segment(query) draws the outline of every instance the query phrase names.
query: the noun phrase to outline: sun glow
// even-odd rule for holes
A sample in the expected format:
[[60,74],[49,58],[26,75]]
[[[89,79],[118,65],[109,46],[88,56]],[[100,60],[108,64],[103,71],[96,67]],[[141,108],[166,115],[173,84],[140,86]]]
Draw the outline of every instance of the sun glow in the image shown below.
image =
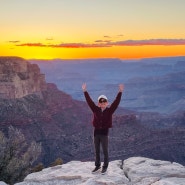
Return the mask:
[[80,0],[71,2],[66,0],[60,1],[56,0],[38,1],[34,0],[30,2],[23,0],[16,0],[12,1],[8,0],[2,2],[0,8],[0,20],[1,24],[0,45],[0,56],[19,56],[28,59],[35,58],[42,59],[64,58],[62,59],[97,58],[118,58],[125,59],[167,56],[185,56],[185,26],[184,22],[185,12],[184,10],[185,2],[180,0],[167,2],[168,4],[158,0],[151,3],[146,0],[142,0],[140,3],[136,0],[131,1],[113,0],[101,1],[97,0],[91,1]]

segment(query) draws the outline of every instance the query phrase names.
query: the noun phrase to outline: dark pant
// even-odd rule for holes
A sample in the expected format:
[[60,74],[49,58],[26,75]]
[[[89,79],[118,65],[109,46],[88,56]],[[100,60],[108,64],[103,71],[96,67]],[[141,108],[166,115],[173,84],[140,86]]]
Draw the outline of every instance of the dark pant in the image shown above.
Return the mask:
[[101,166],[100,155],[100,144],[102,147],[104,158],[104,162],[103,167],[108,167],[109,160],[108,151],[108,136],[104,135],[97,135],[95,136],[94,137],[95,156],[95,166],[99,166],[97,167]]

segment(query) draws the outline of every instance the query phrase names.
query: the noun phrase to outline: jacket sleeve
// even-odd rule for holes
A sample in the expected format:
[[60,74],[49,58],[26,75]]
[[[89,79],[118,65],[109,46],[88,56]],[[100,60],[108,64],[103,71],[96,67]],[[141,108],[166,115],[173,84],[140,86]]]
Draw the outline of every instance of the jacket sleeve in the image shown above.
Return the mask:
[[86,101],[88,105],[93,112],[95,111],[96,107],[95,103],[94,103],[89,94],[86,90],[84,93],[84,94]]
[[115,99],[111,105],[110,108],[111,112],[114,113],[114,112],[117,108],[121,100],[122,92],[118,92],[118,93]]

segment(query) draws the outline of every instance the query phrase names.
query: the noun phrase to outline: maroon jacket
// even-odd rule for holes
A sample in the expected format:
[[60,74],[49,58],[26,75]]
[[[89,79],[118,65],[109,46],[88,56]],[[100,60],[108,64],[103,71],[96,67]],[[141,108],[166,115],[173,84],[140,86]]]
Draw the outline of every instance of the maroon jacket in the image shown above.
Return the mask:
[[117,108],[120,102],[122,94],[122,92],[118,92],[118,93],[115,100],[113,102],[110,107],[108,107],[104,110],[102,112],[101,108],[96,105],[92,100],[87,91],[83,93],[85,94],[84,95],[88,104],[91,109],[93,113],[93,119],[92,123],[95,128],[98,129],[102,129],[111,128],[112,126],[112,116],[114,112]]

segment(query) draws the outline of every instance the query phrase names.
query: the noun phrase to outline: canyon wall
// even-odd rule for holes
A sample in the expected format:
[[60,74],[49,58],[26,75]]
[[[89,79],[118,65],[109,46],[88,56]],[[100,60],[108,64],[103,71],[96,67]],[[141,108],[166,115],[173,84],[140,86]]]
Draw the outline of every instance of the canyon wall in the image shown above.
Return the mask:
[[29,94],[39,94],[37,95],[42,96],[41,91],[47,90],[46,89],[45,75],[40,73],[40,70],[37,64],[31,64],[29,63],[25,60],[21,58],[17,57],[0,57],[0,98],[8,99],[12,99],[21,98]]

